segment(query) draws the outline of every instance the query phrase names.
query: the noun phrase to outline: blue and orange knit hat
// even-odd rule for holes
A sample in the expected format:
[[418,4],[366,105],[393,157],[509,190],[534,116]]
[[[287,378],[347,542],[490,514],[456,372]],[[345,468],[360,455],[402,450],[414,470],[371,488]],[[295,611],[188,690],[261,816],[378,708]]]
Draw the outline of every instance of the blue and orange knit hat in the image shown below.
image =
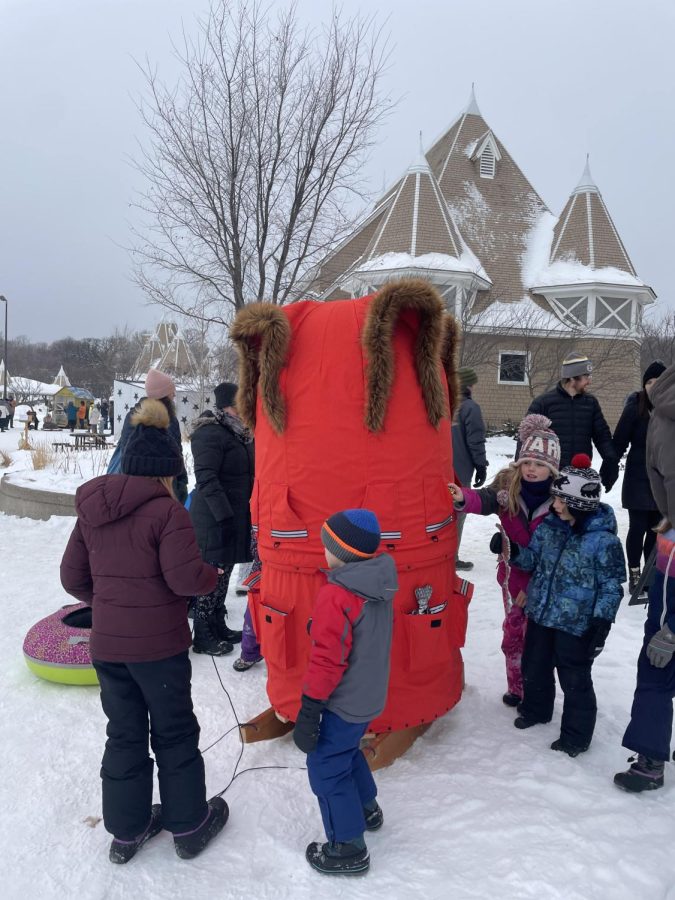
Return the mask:
[[324,547],[338,559],[346,563],[360,561],[371,558],[376,554],[381,538],[380,526],[377,517],[372,511],[358,508],[345,510],[331,515],[324,523],[321,530],[321,539]]

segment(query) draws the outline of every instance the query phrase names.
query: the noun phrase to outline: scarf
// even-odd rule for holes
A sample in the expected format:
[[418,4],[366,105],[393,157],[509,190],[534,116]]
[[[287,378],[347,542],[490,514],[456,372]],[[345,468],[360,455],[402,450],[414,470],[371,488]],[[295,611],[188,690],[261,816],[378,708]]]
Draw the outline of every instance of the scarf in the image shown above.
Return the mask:
[[520,491],[520,495],[530,513],[546,502],[547,496],[549,498],[552,481],[552,476],[549,476],[546,480],[537,482],[521,481]]

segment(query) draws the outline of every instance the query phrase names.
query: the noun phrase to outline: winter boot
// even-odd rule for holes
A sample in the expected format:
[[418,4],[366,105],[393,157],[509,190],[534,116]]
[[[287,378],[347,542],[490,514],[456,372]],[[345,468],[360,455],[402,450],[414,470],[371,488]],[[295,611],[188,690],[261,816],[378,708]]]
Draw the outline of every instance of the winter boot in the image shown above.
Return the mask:
[[367,873],[370,864],[369,853],[365,844],[361,847],[353,843],[329,842],[325,843],[313,842],[308,845],[306,852],[306,859],[313,868],[321,873],[328,874],[358,875]]
[[538,724],[547,724],[531,718],[530,718],[525,715],[521,715],[515,719],[514,724],[515,727],[521,730],[527,729],[534,726]]
[[263,657],[261,656],[254,660],[245,660],[240,656],[233,664],[233,669],[238,672],[243,672],[247,671],[258,663],[262,661]]
[[162,830],[161,811],[161,804],[154,804],[151,809],[151,820],[145,831],[135,839],[131,841],[124,841],[113,838],[109,851],[109,861],[115,864],[125,864],[130,861],[139,849],[151,838],[155,836]]
[[193,651],[196,653],[201,653],[213,656],[220,656],[225,655],[233,651],[233,644],[219,639],[212,617],[208,619],[194,618]]
[[649,790],[654,790],[664,786],[664,762],[650,758],[639,753],[636,760],[635,756],[628,759],[633,763],[627,771],[615,774],[614,783],[620,788],[628,792],[638,793]]
[[366,830],[371,832],[379,830],[382,826],[384,821],[382,810],[376,800],[372,803],[369,807],[364,807],[363,811],[365,820]]
[[467,561],[463,561],[457,558],[455,562],[455,567],[457,571],[468,571],[472,570],[474,566],[473,562]]
[[214,797],[208,801],[208,812],[204,821],[193,831],[180,834],[174,834],[174,845],[177,855],[182,859],[192,859],[204,850],[209,843],[223,828],[227,821],[229,814],[229,809],[225,801],[219,797]]
[[226,622],[227,610],[224,605],[216,610],[214,616],[214,621],[216,633],[219,640],[230,644],[240,643],[242,636],[242,630],[233,630],[228,627]]
[[515,693],[507,692],[502,696],[502,700],[504,704],[510,707],[516,707],[522,702],[522,698]]
[[635,568],[629,568],[629,592],[631,595],[636,588],[639,582],[641,571],[639,566]]
[[560,751],[565,753],[569,756],[573,758],[577,757],[581,753],[585,752],[589,747],[581,747],[568,744],[561,738],[559,738],[551,744],[550,748],[556,751]]

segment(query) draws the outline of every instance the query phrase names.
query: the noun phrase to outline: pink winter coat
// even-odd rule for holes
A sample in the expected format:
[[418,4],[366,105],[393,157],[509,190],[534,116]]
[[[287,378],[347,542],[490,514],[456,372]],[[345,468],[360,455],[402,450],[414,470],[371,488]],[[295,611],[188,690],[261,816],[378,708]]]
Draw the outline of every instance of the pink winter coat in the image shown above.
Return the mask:
[[[550,497],[529,516],[527,508],[521,499],[521,508],[515,516],[511,515],[507,509],[498,503],[496,492],[490,488],[479,489],[463,488],[464,504],[457,509],[462,512],[483,515],[497,514],[504,530],[510,540],[524,547],[528,546],[535,530],[550,511]],[[515,599],[520,591],[526,591],[531,574],[511,565],[509,575],[508,588],[511,598]],[[504,561],[500,558],[497,574],[497,579],[500,586],[504,583],[506,569]]]

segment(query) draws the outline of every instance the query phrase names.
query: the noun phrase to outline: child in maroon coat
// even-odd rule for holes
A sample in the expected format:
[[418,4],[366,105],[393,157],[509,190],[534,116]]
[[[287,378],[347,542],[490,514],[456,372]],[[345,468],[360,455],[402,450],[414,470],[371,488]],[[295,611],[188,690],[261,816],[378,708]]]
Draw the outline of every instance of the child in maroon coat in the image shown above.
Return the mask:
[[[146,398],[132,417],[132,431],[122,455],[122,475],[96,477],[78,489],[76,497],[77,520],[61,564],[61,583],[68,593],[92,606],[91,657],[100,682],[102,707],[108,719],[106,747],[101,768],[104,826],[113,836],[109,856],[112,863],[127,863],[147,840],[165,828],[173,833],[176,852],[182,858],[195,857],[224,826],[229,810],[220,796],[206,801],[204,766],[198,746],[199,725],[193,711],[191,695],[190,631],[187,619],[187,597],[212,591],[216,583],[218,570],[202,562],[188,512],[173,498],[172,479],[182,471],[182,451],[169,432],[169,414],[161,402]],[[152,805],[153,761],[148,753],[148,737],[157,760],[161,805]]]
[[[490,487],[480,490],[449,485],[456,508],[463,512],[484,515],[498,513],[502,534],[518,545],[527,547],[534,532],[550,511],[552,477],[557,475],[560,462],[560,446],[558,438],[550,429],[551,421],[543,416],[532,414],[523,418],[518,431],[521,448],[517,460],[506,469],[499,472]],[[503,624],[503,638],[501,648],[505,656],[507,680],[507,690],[502,699],[507,706],[516,706],[523,698],[523,684],[521,664],[526,628],[526,619],[524,609],[530,573],[511,567],[507,558],[502,556],[498,565],[497,580],[502,589],[505,616]],[[501,552],[502,545],[501,535],[495,535],[490,546],[495,552]]]

